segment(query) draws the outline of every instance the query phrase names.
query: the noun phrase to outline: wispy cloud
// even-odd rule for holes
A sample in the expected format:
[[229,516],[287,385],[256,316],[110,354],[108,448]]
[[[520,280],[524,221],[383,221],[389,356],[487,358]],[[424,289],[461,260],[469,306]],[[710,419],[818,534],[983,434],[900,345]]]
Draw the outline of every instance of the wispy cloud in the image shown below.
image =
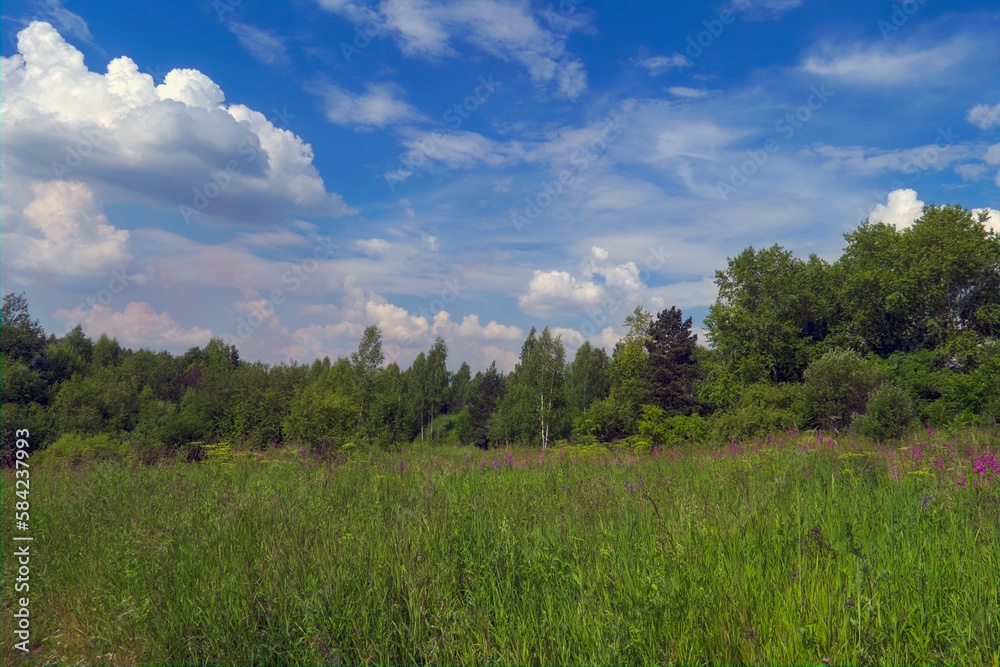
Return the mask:
[[954,40],[949,43],[930,48],[918,49],[891,49],[881,44],[874,46],[857,44],[838,47],[823,47],[806,58],[800,69],[806,72],[850,82],[885,85],[897,85],[920,81],[928,76],[948,70],[963,59],[967,51],[961,40]]
[[657,76],[671,69],[682,69],[694,65],[687,57],[679,53],[675,53],[669,56],[661,55],[639,57],[634,61],[637,66],[642,67],[648,70],[651,76]]
[[245,49],[256,59],[263,64],[273,67],[286,67],[292,63],[283,40],[270,31],[260,29],[254,26],[234,21],[227,23],[227,27],[237,38]]
[[423,116],[418,110],[403,99],[404,93],[401,87],[393,83],[365,83],[365,92],[360,94],[353,93],[334,83],[325,83],[314,88],[325,100],[326,116],[331,122],[342,125],[377,127],[381,128],[405,121],[423,120]]

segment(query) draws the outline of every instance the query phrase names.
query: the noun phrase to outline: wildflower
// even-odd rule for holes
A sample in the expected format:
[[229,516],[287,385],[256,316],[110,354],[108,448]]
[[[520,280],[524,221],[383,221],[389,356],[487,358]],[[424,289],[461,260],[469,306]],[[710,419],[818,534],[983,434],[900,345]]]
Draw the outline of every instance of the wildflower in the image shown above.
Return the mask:
[[492,465],[495,469],[499,470],[501,468],[501,464],[499,460],[493,459],[492,461]]
[[921,450],[918,446],[913,450],[912,454],[913,458],[917,459],[921,458],[922,454]]
[[564,454],[563,450],[560,449],[559,452],[559,458],[562,459],[564,458]]
[[822,434],[821,432],[817,432],[815,437],[817,442],[820,443],[822,442],[823,438]]
[[508,453],[505,454],[505,458],[507,466],[512,466],[513,460],[512,454],[508,452]]
[[806,478],[810,478],[812,475],[812,474],[810,470],[806,469],[805,472],[805,476]]
[[928,427],[927,430],[928,435],[933,435],[934,431],[935,430],[931,427]]
[[261,453],[257,453],[256,455],[256,459],[259,463],[260,462],[263,460],[263,457]]
[[944,464],[943,459],[939,456],[934,457],[933,465],[937,470],[944,471]]
[[963,488],[967,485],[967,481],[965,477],[960,475],[957,479],[956,482],[956,486]]
[[659,453],[659,446],[658,444],[654,444],[652,451],[653,456],[657,456]]
[[900,472],[897,470],[893,470],[890,474],[892,479],[895,481],[899,481],[899,480],[901,476]]
[[921,509],[925,508],[931,498],[928,496],[924,496],[921,503]]

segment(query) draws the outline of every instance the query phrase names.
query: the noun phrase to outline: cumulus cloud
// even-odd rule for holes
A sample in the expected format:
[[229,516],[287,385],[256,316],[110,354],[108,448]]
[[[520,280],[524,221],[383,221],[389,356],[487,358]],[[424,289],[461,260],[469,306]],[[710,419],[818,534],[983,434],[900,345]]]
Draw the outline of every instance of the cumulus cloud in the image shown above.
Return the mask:
[[567,272],[554,270],[546,272],[536,270],[529,283],[527,293],[518,297],[518,304],[524,312],[532,315],[543,316],[558,314],[572,314],[601,303],[605,294],[603,287],[591,281],[579,280]]
[[900,230],[910,227],[923,213],[924,202],[917,199],[917,193],[911,189],[897,189],[888,194],[886,204],[877,204],[869,214],[869,220],[874,223],[880,222],[891,225]]
[[967,121],[983,130],[987,130],[1000,125],[1000,103],[991,106],[986,104],[976,105],[969,109],[966,116]]
[[522,329],[516,326],[502,325],[492,319],[486,326],[481,325],[478,315],[472,314],[464,317],[462,323],[456,326],[456,333],[460,336],[468,338],[480,338],[488,340],[496,340],[519,341],[523,339],[525,335]]
[[352,212],[337,194],[328,193],[312,162],[312,147],[292,132],[276,127],[294,118],[291,114],[270,118],[241,104],[226,105],[222,89],[197,69],[174,69],[159,86],[127,56],[111,60],[104,75],[87,69],[80,52],[72,46],[48,23],[34,22],[18,34],[18,54],[0,59],[0,130],[4,138],[0,153],[4,168],[0,178],[7,179],[12,173],[31,180],[70,179],[85,183],[102,201],[140,202],[177,210],[179,224],[183,219],[180,205],[189,206],[188,222],[204,217],[247,224],[278,224],[294,213],[334,216]]
[[128,231],[114,228],[95,202],[93,193],[84,183],[52,181],[48,182],[36,182],[31,185],[32,201],[20,213],[4,207],[2,218],[3,230],[0,234],[0,246],[5,266],[48,278],[55,276],[83,276],[106,272],[129,263],[132,259]]
[[1000,210],[992,208],[976,208],[971,210],[973,219],[978,220],[981,214],[985,213],[987,217],[984,223],[984,228],[989,232],[1000,234]]
[[103,333],[128,346],[178,349],[204,345],[212,338],[212,332],[195,326],[185,327],[172,318],[168,312],[157,313],[147,302],[132,301],[120,312],[115,311],[109,306],[95,304],[88,310],[78,306],[72,309],[60,309],[54,313],[54,317],[69,324],[81,323],[87,335],[95,339]]

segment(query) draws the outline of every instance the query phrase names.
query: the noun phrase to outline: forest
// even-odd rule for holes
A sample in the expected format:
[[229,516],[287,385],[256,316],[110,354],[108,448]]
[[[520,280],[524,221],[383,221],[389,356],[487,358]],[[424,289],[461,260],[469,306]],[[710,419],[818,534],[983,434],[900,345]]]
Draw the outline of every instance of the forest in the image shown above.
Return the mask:
[[846,246],[838,261],[798,257],[780,246],[747,248],[716,273],[718,296],[705,319],[708,341],[697,341],[690,319],[674,306],[655,314],[638,307],[624,320],[628,331],[611,352],[584,342],[571,361],[561,340],[547,327],[529,332],[514,371],[505,374],[494,365],[473,375],[468,362],[449,372],[448,345],[440,337],[407,368],[385,362],[379,328],[368,327],[351,357],[271,366],[241,359],[236,347],[217,339],[180,355],[145,349],[131,350],[105,335],[93,342],[79,325],[61,337],[46,333],[32,317],[24,294],[8,293],[2,305],[2,460],[12,464],[16,429],[30,429],[32,448],[77,461],[124,457],[152,463],[166,457],[200,460],[213,442],[256,451],[288,444],[326,455],[361,447],[398,452],[417,441],[488,448],[515,445],[545,449],[557,443],[617,443],[641,452],[695,442],[721,443],[799,429],[852,430],[878,441],[889,441],[912,428],[975,424],[993,428],[1000,406],[1000,235],[986,230],[985,220],[958,206],[929,206],[910,228],[867,223],[844,235]]

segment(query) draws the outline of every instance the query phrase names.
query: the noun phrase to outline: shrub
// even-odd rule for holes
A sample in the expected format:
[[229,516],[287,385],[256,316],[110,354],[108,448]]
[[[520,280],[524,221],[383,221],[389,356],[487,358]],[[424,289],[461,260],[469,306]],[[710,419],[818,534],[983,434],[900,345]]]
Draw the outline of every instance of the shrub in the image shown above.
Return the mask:
[[912,401],[905,391],[894,385],[888,385],[874,393],[867,406],[867,414],[855,417],[853,423],[863,435],[882,441],[899,437],[915,416]]
[[656,405],[642,405],[642,418],[639,423],[639,436],[643,441],[664,446],[673,446],[684,443],[692,443],[704,441],[707,437],[709,432],[708,423],[698,415],[665,417],[665,411]]
[[122,443],[112,440],[109,436],[102,434],[87,436],[75,433],[68,433],[63,435],[43,452],[37,455],[45,461],[62,462],[77,464],[94,461],[107,460],[119,461],[123,459],[127,449]]
[[711,439],[717,442],[724,442],[734,439],[749,439],[804,426],[807,420],[808,408],[805,401],[803,385],[796,383],[785,383],[774,385],[767,383],[757,383],[745,387],[741,393],[737,403],[730,409],[714,413],[709,421]]
[[810,414],[810,423],[824,429],[830,429],[848,426],[853,413],[863,413],[872,394],[886,379],[885,371],[853,351],[838,348],[830,351],[811,363],[804,373],[806,398]]

